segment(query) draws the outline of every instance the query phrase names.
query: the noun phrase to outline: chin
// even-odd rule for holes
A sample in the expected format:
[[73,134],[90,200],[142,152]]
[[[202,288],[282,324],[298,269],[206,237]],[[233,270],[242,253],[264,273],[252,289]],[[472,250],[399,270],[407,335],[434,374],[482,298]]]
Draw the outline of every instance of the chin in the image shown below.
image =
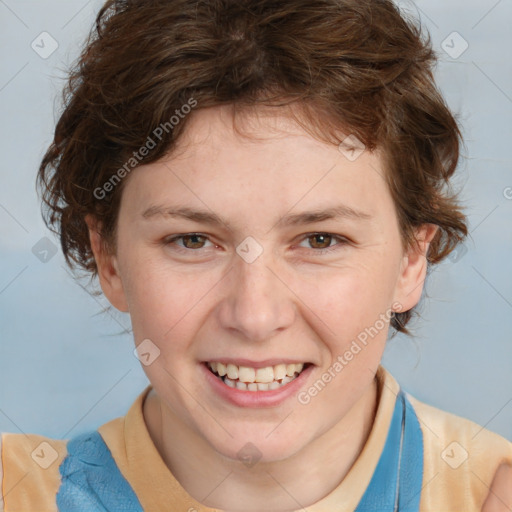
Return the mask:
[[226,437],[222,440],[208,438],[207,441],[216,451],[225,457],[232,460],[241,462],[248,467],[252,467],[258,463],[270,463],[277,462],[288,459],[294,455],[308,444],[309,440],[304,437],[304,432],[299,429],[294,429],[301,435],[294,439],[291,433],[289,434],[281,432],[279,435],[271,431],[277,427],[275,425],[271,427],[263,429],[259,426],[256,426],[252,429],[246,426],[241,428],[239,433],[230,431],[233,437]]

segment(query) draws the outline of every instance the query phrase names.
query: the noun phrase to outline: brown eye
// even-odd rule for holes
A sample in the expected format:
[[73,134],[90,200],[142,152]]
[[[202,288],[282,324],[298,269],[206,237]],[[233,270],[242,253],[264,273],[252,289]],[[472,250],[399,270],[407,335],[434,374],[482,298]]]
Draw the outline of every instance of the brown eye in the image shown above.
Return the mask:
[[199,249],[203,247],[205,242],[206,237],[196,234],[192,234],[190,235],[185,235],[181,237],[183,241],[183,246],[188,249]]
[[[320,255],[329,253],[333,251],[339,250],[346,246],[350,243],[349,239],[342,236],[328,233],[312,233],[304,235],[304,236],[301,242],[300,247],[308,249],[314,254]],[[307,246],[302,244],[307,244]]]
[[180,252],[187,251],[199,250],[204,248],[206,249],[209,247],[204,244],[209,241],[207,236],[196,233],[189,233],[182,235],[177,235],[163,240],[163,244],[166,246],[174,246],[173,249]]
[[331,243],[333,237],[332,236],[328,234],[324,234],[320,233],[321,234],[315,234],[308,237],[308,240],[312,240],[310,243],[311,247],[317,249],[324,249],[329,247]]

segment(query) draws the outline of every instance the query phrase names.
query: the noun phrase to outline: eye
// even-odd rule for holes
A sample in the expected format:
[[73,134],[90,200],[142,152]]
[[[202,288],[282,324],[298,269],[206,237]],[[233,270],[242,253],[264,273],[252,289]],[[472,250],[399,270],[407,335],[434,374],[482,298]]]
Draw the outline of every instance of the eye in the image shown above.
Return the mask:
[[[188,234],[177,235],[167,238],[163,241],[164,245],[174,245],[176,250],[183,252],[197,250],[205,248],[204,245],[208,240],[207,236],[203,235],[199,233],[186,233]],[[183,243],[178,245],[177,241],[181,241]]]
[[[186,233],[165,238],[162,242],[164,246],[173,246],[172,250],[184,253],[198,252],[202,249],[207,249],[216,246],[210,241],[207,236],[199,233]],[[349,240],[341,236],[328,233],[311,233],[304,236],[301,243],[307,242],[315,254],[322,254],[337,250],[348,244]],[[205,245],[207,242],[211,244],[210,246]],[[304,247],[302,244],[298,246]]]
[[[311,233],[307,234],[303,240],[310,244],[313,250],[317,253],[324,253],[340,249],[349,242],[346,238],[328,233]],[[331,245],[332,242],[338,242],[334,245]]]

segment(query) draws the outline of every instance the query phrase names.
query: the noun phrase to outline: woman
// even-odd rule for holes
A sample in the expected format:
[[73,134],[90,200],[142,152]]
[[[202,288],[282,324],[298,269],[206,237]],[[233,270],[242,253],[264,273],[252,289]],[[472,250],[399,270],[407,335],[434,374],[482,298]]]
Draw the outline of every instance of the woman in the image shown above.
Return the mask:
[[114,307],[131,315],[136,351],[150,382],[126,415],[69,441],[10,434],[2,435],[3,492],[6,510],[220,510],[239,511],[432,510],[491,510],[506,506],[512,443],[474,423],[427,405],[406,394],[380,363],[389,331],[404,332],[421,295],[428,268],[442,261],[468,233],[463,213],[445,186],[458,165],[460,130],[432,80],[433,50],[417,28],[389,1],[179,1],[107,1],[69,83],[66,106],[39,172],[49,225],[58,232],[68,263],[98,277],[103,292]]

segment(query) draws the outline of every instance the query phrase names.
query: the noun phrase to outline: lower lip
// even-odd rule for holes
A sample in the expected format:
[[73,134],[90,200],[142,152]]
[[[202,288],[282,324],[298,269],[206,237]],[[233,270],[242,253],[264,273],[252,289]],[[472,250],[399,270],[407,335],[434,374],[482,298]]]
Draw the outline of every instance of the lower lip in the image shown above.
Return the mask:
[[227,386],[221,379],[211,372],[205,363],[201,363],[206,380],[212,388],[220,397],[234,405],[241,407],[268,407],[277,406],[292,396],[296,395],[305,382],[313,368],[313,364],[309,366],[300,373],[294,380],[279,388],[274,390],[262,391],[247,391],[241,390]]

